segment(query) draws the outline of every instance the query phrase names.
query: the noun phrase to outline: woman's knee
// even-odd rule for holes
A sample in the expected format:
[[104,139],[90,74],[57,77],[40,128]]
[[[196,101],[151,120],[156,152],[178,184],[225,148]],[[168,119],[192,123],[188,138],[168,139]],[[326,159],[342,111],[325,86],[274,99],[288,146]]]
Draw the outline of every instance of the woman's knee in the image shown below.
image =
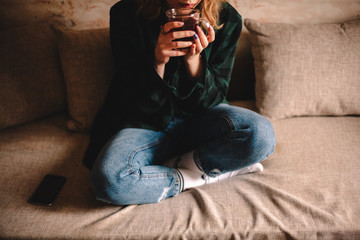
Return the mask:
[[234,130],[232,134],[236,137],[240,137],[243,142],[241,144],[243,149],[246,148],[246,155],[248,155],[243,157],[248,159],[249,164],[260,162],[273,153],[276,141],[273,127],[270,121],[261,115],[255,112],[245,109],[241,109],[237,115],[231,117]]
[[133,183],[132,180],[133,179],[130,175],[126,176],[121,176],[121,174],[112,171],[108,172],[102,171],[98,171],[97,169],[93,169],[92,174],[92,183],[93,189],[97,199],[106,202],[111,203],[117,205],[127,205],[133,203],[133,197],[131,193],[134,191],[133,187],[135,180]]
[[91,176],[91,180],[93,189],[97,199],[102,201],[107,202],[118,205],[127,205],[129,196],[126,194],[132,191],[128,191],[131,183],[131,177],[129,177],[131,174],[129,169],[123,169],[118,166],[122,164],[113,164],[120,161],[117,159],[113,160],[108,156],[100,155],[92,169]]
[[275,137],[274,130],[272,125],[270,121],[264,117],[254,112],[254,115],[249,125],[251,133],[251,137],[249,138],[250,144],[250,154],[252,159],[254,163],[262,161],[268,157],[269,155],[273,153],[276,142]]
[[270,151],[270,153],[269,154],[273,152],[274,147],[276,143],[275,135],[273,127],[270,121],[264,117],[261,116],[258,120],[256,129],[257,133],[258,141],[260,145],[260,147],[266,150]]

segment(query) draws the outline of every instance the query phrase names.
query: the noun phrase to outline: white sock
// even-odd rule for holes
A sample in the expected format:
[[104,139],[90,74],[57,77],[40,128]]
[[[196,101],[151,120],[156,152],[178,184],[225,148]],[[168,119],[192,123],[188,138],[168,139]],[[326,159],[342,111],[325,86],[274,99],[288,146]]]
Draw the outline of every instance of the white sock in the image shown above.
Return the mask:
[[261,163],[257,163],[247,167],[238,170],[232,171],[219,175],[215,177],[210,177],[200,170],[195,161],[193,156],[194,152],[193,151],[183,155],[177,165],[177,169],[182,176],[183,180],[183,190],[185,190],[194,187],[200,186],[206,184],[220,181],[238,175],[263,171],[263,167]]
[[220,181],[225,179],[230,178],[234,176],[241,175],[249,173],[261,172],[263,171],[263,167],[261,163],[256,163],[252,165],[241,169],[225,173],[215,177],[212,177],[206,176],[206,184]]
[[177,165],[177,169],[181,174],[183,178],[183,190],[185,190],[194,187],[200,186],[206,184],[206,182],[204,178],[203,177],[204,173],[200,170],[194,160],[193,156],[194,152],[193,151],[188,153],[181,156],[181,160],[179,161]]
[[242,168],[234,172],[237,172],[237,175],[245,174],[249,173],[262,172],[264,168],[262,167],[264,166],[260,163],[256,163],[254,164],[244,168]]

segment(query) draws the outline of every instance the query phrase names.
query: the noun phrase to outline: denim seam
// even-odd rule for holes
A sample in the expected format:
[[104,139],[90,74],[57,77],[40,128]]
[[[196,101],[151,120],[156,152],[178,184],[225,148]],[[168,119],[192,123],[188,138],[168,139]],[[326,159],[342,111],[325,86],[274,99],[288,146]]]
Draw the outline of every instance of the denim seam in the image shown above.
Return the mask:
[[[135,158],[136,155],[141,152],[147,149],[153,148],[154,147],[160,143],[160,140],[157,140],[151,143],[146,144],[137,148],[129,155],[128,160],[129,169],[129,173],[134,173],[138,175],[138,171],[135,171],[134,167],[132,166],[134,165],[133,162]],[[137,170],[139,169],[135,169]]]
[[172,177],[168,177],[170,176],[166,173],[157,173],[155,174],[143,174],[142,173],[141,178],[148,179],[156,179],[154,178],[158,179],[161,178],[165,179],[169,179]]
[[228,123],[228,124],[230,128],[230,132],[233,131],[235,131],[235,125],[231,118],[227,116],[223,116],[218,118],[223,119]]
[[175,185],[178,189],[178,193],[181,193],[184,189],[184,180],[183,176],[179,170],[178,169],[174,169],[174,170],[176,176],[176,180]]

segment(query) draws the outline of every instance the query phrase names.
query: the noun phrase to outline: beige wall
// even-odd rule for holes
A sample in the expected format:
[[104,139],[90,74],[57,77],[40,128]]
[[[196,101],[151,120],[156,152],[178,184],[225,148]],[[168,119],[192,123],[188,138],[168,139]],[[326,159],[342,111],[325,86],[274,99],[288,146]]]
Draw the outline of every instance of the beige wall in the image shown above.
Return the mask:
[[360,17],[360,0],[261,0],[248,0],[244,1],[238,0],[230,0],[234,7],[246,18],[252,18],[263,21],[287,22],[292,23],[312,23],[335,22],[343,21],[357,16]]
[[28,23],[44,21],[58,22],[69,27],[80,28],[100,28],[108,26],[108,15],[110,6],[117,2],[119,0],[0,0],[0,28],[5,29]]
[[[110,7],[119,0],[0,0],[0,28],[5,29],[31,22],[45,21],[57,21],[64,25],[75,28],[90,28],[94,27],[99,28],[108,26],[108,13]],[[248,17],[264,21],[272,21],[297,23],[310,22],[314,23],[325,22],[340,22],[360,15],[360,0],[230,0],[234,7],[241,13],[244,18]]]

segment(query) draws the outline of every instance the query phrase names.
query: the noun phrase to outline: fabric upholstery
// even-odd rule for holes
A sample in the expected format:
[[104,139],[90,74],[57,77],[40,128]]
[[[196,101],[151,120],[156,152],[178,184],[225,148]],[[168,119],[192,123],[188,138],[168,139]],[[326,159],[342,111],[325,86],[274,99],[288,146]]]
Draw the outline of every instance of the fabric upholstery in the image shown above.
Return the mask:
[[[88,134],[69,133],[66,128],[67,116],[62,115],[9,129],[0,132],[0,168],[3,172],[0,176],[0,238],[25,239],[34,238],[53,239],[250,239],[357,239],[360,235],[360,187],[359,162],[360,150],[360,117],[301,117],[273,121],[277,142],[275,153],[263,162],[265,170],[261,173],[238,176],[231,179],[189,190],[173,198],[165,200],[157,204],[123,206],[114,206],[96,200],[90,185],[90,172],[80,162],[88,141]],[[43,177],[49,173],[66,176],[68,180],[52,208],[30,205],[27,201]],[[239,102],[243,107],[248,104]]]
[[64,78],[66,85],[69,114],[73,118],[68,121],[68,129],[75,131],[88,131],[91,126],[96,114],[100,108],[104,101],[110,81],[114,73],[114,64],[110,46],[109,33],[109,29],[72,30],[55,27],[58,39],[59,51]]
[[[265,172],[238,176],[221,182],[192,189],[157,204],[122,206],[116,206],[97,201],[90,185],[90,172],[81,162],[89,140],[89,134],[68,131],[69,127],[78,131],[85,131],[90,125],[93,114],[90,110],[72,111],[73,120],[69,123],[67,114],[63,113],[48,117],[46,116],[66,109],[66,92],[61,80],[61,72],[55,68],[57,55],[52,41],[44,40],[39,45],[39,41],[46,34],[54,39],[50,29],[38,29],[39,35],[32,38],[33,29],[25,27],[26,31],[11,30],[0,33],[0,128],[13,127],[0,130],[0,239],[327,239],[358,239],[360,235],[360,173],[360,116],[336,117],[302,117],[272,120],[277,141],[275,153],[263,162]],[[63,50],[67,74],[72,77],[66,84],[70,108],[69,96],[85,99],[73,101],[76,107],[95,106],[85,91],[92,91],[84,79],[85,74],[100,89],[107,86],[98,84],[89,73],[89,68],[109,67],[105,50],[94,53],[89,50],[86,56],[104,56],[102,64],[76,53],[76,49],[92,44],[76,34],[86,34],[89,41],[104,41],[91,49],[106,45],[105,38],[98,39],[105,31],[94,37],[89,32],[58,30],[59,45],[67,46]],[[55,174],[65,176],[68,180],[52,207],[33,206],[27,202],[45,174]],[[233,104],[255,110],[255,102],[238,101]],[[81,77],[77,76],[71,66],[82,69]],[[351,94],[345,85],[353,82],[342,79],[346,93]],[[345,24],[342,29],[350,37],[349,26]],[[94,76],[103,70],[91,69]],[[19,125],[38,118],[42,119]],[[74,61],[71,57],[83,59]],[[94,104],[101,104],[99,98]],[[329,87],[334,82],[329,80]]]
[[0,129],[16,125],[30,121],[62,111],[66,109],[65,89],[62,77],[57,53],[57,49],[55,36],[51,28],[46,24],[35,24],[8,30],[0,31]]
[[250,33],[250,38],[254,60],[256,79],[256,103],[260,113],[270,118],[275,119],[297,116],[320,115],[341,115],[360,114],[360,19],[340,24],[307,24],[261,23],[247,18],[245,25]]

